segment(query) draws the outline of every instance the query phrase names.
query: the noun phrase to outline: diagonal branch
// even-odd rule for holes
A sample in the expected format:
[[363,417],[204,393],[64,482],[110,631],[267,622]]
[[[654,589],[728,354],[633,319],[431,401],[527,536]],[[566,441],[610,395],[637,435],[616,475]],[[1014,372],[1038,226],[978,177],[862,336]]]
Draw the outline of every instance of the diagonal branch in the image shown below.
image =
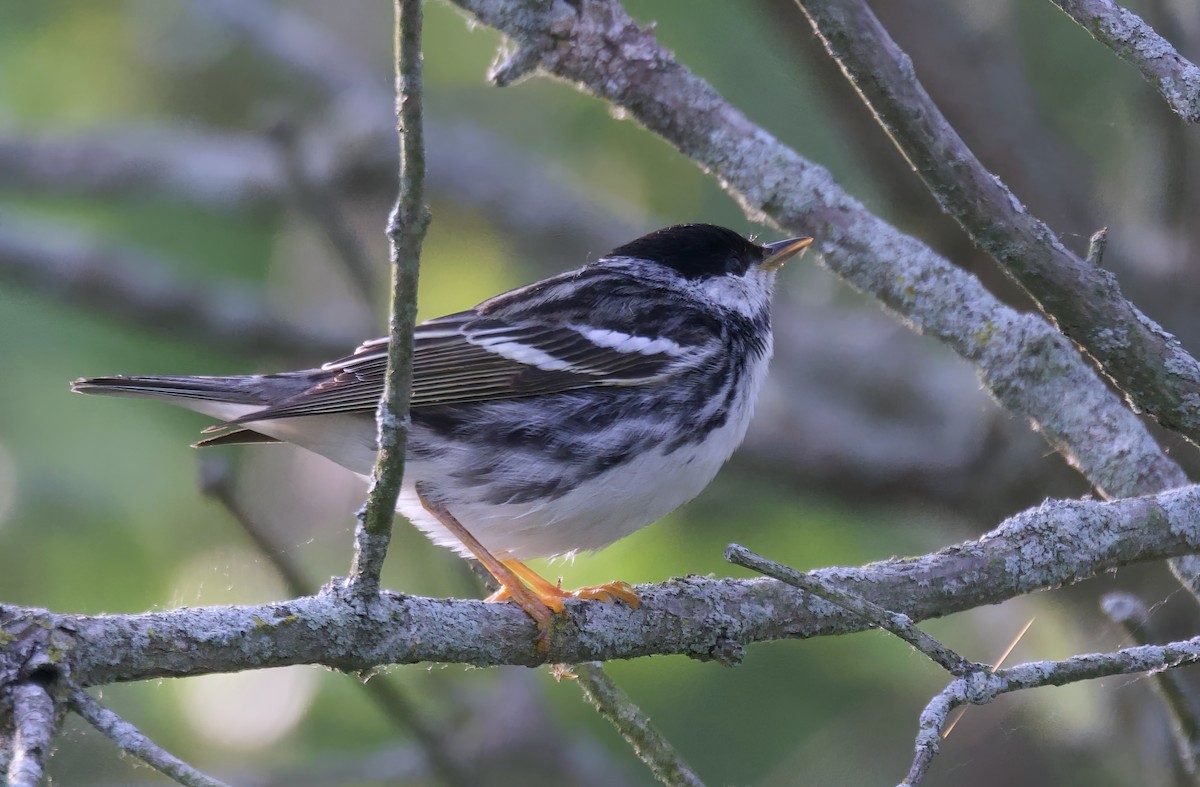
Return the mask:
[[[1151,684],[1162,701],[1170,719],[1173,735],[1175,740],[1178,765],[1194,779],[1197,774],[1197,760],[1200,753],[1200,723],[1190,687],[1185,684],[1185,675],[1177,672],[1156,671],[1150,675]],[[1113,592],[1105,595],[1101,600],[1101,608],[1110,619],[1119,624],[1133,641],[1140,645],[1150,644],[1150,611],[1138,597],[1125,592]]]
[[1171,44],[1137,15],[1109,0],[1050,0],[1065,13],[1121,58],[1138,69],[1145,80],[1155,87],[1170,109],[1188,123],[1200,122],[1200,68],[1179,54]]
[[514,78],[514,68],[532,57],[540,69],[614,104],[717,177],[753,219],[774,221],[792,231],[817,235],[821,261],[852,286],[871,294],[918,331],[936,337],[977,367],[985,386],[1008,410],[1031,418],[1048,442],[1105,494],[1112,496],[1147,494],[1188,483],[1183,471],[1156,444],[1142,422],[1122,404],[1067,340],[1040,317],[1017,313],[997,300],[981,283],[917,240],[903,234],[867,210],[839,186],[825,168],[808,161],[751,122],[656,42],[650,29],[637,25],[615,0],[583,0],[573,6],[522,0],[451,0],[479,21],[503,31],[518,52],[496,68],[496,81]]
[[310,172],[300,145],[298,130],[289,119],[281,119],[271,129],[271,138],[275,141],[282,167],[287,179],[287,192],[298,209],[312,219],[321,231],[366,308],[371,312],[378,303],[376,296],[377,272],[364,245],[360,242],[348,217],[339,205],[338,196],[327,181],[315,178]]
[[671,787],[704,787],[703,783],[670,743],[651,723],[649,719],[612,680],[598,663],[586,663],[573,666],[581,689],[589,703],[616,728],[659,781]]
[[896,45],[863,0],[798,0],[815,30],[882,125],[946,211],[961,223],[979,247],[990,253],[1072,340],[1084,348],[1137,408],[1155,417],[1162,424],[1200,443],[1200,365],[1178,342],[1123,297],[1114,275],[1072,254],[1049,228],[1028,212],[1003,183],[987,171],[941,114],[916,77],[910,59]]
[[72,709],[104,735],[109,738],[122,750],[151,766],[180,784],[190,787],[226,787],[225,783],[206,775],[168,752],[156,744],[136,727],[123,719],[116,713],[102,705],[83,690],[77,689],[72,691],[69,700]]
[[388,233],[391,244],[392,292],[386,385],[377,413],[379,453],[366,505],[360,513],[355,535],[356,551],[349,584],[365,597],[378,593],[380,571],[390,540],[392,523],[403,477],[408,430],[414,332],[419,264],[422,243],[430,218],[424,195],[425,160],[422,113],[421,0],[396,0],[395,12],[396,84],[396,111],[400,143],[400,193],[389,220]]
[[906,615],[890,611],[859,596],[855,593],[827,582],[817,574],[805,574],[761,556],[737,544],[730,544],[726,551],[726,560],[774,578],[800,590],[826,600],[853,613],[871,625],[889,632],[910,645],[955,676],[961,676],[980,670],[982,666],[966,659],[915,626]]

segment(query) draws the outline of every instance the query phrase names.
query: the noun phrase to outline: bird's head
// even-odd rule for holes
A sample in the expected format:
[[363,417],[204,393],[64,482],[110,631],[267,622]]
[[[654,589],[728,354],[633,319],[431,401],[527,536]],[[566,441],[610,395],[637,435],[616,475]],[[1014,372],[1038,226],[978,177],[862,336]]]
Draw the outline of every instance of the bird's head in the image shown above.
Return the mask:
[[786,260],[812,243],[812,237],[798,237],[761,245],[748,240],[730,229],[709,224],[682,224],[660,229],[616,248],[601,260],[637,266],[641,274],[661,279],[700,298],[751,317],[768,308],[776,272]]

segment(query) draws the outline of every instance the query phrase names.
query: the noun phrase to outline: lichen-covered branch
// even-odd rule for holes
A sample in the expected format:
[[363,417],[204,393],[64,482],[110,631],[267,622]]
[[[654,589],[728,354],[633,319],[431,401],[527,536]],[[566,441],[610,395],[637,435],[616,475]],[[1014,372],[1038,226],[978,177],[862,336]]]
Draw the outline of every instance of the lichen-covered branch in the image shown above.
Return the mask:
[[46,761],[50,755],[54,739],[61,722],[61,715],[48,688],[42,681],[30,679],[17,682],[6,689],[8,703],[11,709],[12,729],[11,743],[12,752],[8,762],[6,784],[10,787],[38,787],[42,782]]
[[[352,672],[384,664],[436,661],[477,665],[567,663],[669,654],[725,660],[751,642],[861,631],[872,626],[857,615],[772,580],[724,580],[690,577],[638,588],[643,603],[637,611],[621,605],[569,601],[565,620],[555,629],[548,652],[535,648],[535,623],[515,605],[414,597],[384,593],[368,607],[336,581],[316,596],[262,605],[191,608],[132,615],[65,615],[0,605],[4,631],[17,627],[41,637],[59,637],[54,646],[16,637],[14,647],[51,649],[69,664],[72,677],[80,686],[245,669],[317,663]],[[1075,582],[1118,567],[1200,551],[1200,487],[1187,487],[1159,495],[1113,501],[1052,501],[1013,517],[986,536],[919,557],[887,560],[860,568],[819,569],[816,573],[833,585],[849,587],[869,601],[918,621],[998,602],[1032,591]],[[0,648],[0,675],[7,658],[19,658]]]
[[1140,17],[1110,0],[1050,0],[1100,42],[1112,49],[1115,54],[1138,69],[1146,81],[1156,88],[1170,109],[1188,123],[1200,122],[1200,68],[1179,54],[1173,46]]
[[994,256],[1066,335],[1083,347],[1129,398],[1134,405],[1168,427],[1200,443],[1200,366],[1177,341],[1123,297],[1114,275],[1071,252],[1045,224],[1030,214],[1010,190],[982,165],[936,107],[917,78],[907,55],[900,50],[863,0],[798,0],[827,48],[946,212],[958,220],[980,247]]
[[1066,338],[1037,315],[1021,314],[999,302],[976,278],[872,214],[840,187],[825,168],[808,161],[753,123],[657,43],[651,30],[635,23],[615,0],[544,4],[531,0],[451,0],[478,20],[502,31],[520,54],[497,66],[497,81],[515,78],[517,65],[532,67],[575,84],[617,106],[719,178],[752,219],[771,220],[792,231],[815,234],[821,260],[850,284],[874,296],[919,331],[937,337],[976,366],[987,388],[1007,408],[1032,419],[1049,442],[1108,496],[1147,494],[1187,483],[1183,472],[1159,448],[1140,421],[1107,387]]
[[980,671],[954,680],[928,704],[920,717],[914,760],[908,775],[900,786],[919,784],[940,747],[940,734],[950,711],[965,704],[986,704],[1003,694],[1025,689],[1062,685],[1115,675],[1148,672],[1200,662],[1200,636],[1186,641],[1160,645],[1145,645],[1108,653],[1083,654],[1061,661],[1032,662],[993,672]]

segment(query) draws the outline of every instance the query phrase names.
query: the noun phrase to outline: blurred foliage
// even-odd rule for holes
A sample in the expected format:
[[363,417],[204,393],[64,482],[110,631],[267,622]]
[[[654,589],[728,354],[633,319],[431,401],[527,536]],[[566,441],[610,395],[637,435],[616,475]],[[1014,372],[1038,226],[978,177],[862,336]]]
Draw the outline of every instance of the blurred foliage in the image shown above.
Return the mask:
[[[149,333],[0,284],[0,354],[7,372],[0,414],[0,599],[67,612],[117,612],[286,598],[274,571],[226,512],[197,489],[197,455],[187,447],[206,422],[195,415],[151,404],[73,397],[66,382],[81,375],[116,373],[233,373],[273,367],[273,359],[241,357]],[[877,632],[842,638],[755,645],[737,670],[666,656],[610,665],[611,673],[711,784],[891,784],[907,769],[918,712],[947,678],[906,646]],[[178,0],[44,0],[38,3],[0,1],[0,122],[6,130],[51,134],[139,124],[258,133],[279,106],[303,114],[317,106],[312,93],[237,37]],[[500,91],[483,78],[500,39],[442,3],[427,4],[426,107],[433,121],[467,121],[500,135],[589,191],[651,218],[712,221],[756,232],[714,181],[665,144],[567,85],[537,79]],[[800,568],[853,563],[933,550],[965,535],[952,512],[831,496],[764,480],[736,459],[698,502],[598,554],[546,568],[575,586],[615,578],[648,583],[690,573],[746,576],[720,558],[731,540]],[[255,701],[244,694],[260,680],[169,681],[105,688],[104,700],[170,750],[215,774],[303,772],[308,765],[363,756],[403,743],[407,735],[377,711],[352,678],[306,668],[302,677]],[[347,326],[366,320],[319,235],[284,209],[233,215],[137,196],[98,200],[0,192],[0,222],[58,224],[148,249],[189,282],[238,281],[267,287],[280,311],[302,315],[317,299]],[[656,20],[659,39],[754,120],[819,163],[886,216],[895,209],[831,116],[829,96],[797,59],[768,2],[737,7],[714,0],[674,3],[628,2],[638,20]],[[991,707],[971,710],[946,746],[928,784],[1149,784],[1168,777],[1165,764],[1140,762],[1120,700],[1145,686],[1124,680],[1007,698]],[[1015,3],[1024,57],[1048,125],[1096,162],[1116,161],[1141,89],[1134,76],[1044,3]],[[319,583],[348,569],[352,521],[363,486],[339,468],[286,446],[221,449],[237,468],[239,497]],[[457,310],[535,277],[547,262],[520,259],[514,242],[469,206],[436,204],[422,272],[422,316]],[[1012,659],[1048,658],[1127,644],[1093,612],[1054,598],[1016,601],[932,625],[930,630],[972,658],[991,660],[1031,615],[1039,621]],[[459,560],[400,523],[384,581],[404,593],[471,596],[481,591]],[[505,671],[436,666],[386,669],[380,677],[400,684],[429,718],[455,729],[467,698],[487,697]],[[390,10],[387,2],[310,3],[287,4],[310,13],[352,52],[369,60],[383,86],[390,80]],[[49,766],[57,784],[98,784],[162,781],[74,721]],[[598,739],[631,783],[651,783],[621,740],[579,698],[576,689],[539,671],[536,682],[567,736]],[[198,690],[236,716],[256,705],[279,710],[262,737],[214,738],[211,707],[194,697]],[[364,240],[383,266],[385,200],[353,203],[355,226],[377,228]],[[825,277],[806,264],[788,270],[783,287],[795,289]],[[286,697],[304,703],[295,718],[283,718]],[[582,260],[549,262],[564,269]]]

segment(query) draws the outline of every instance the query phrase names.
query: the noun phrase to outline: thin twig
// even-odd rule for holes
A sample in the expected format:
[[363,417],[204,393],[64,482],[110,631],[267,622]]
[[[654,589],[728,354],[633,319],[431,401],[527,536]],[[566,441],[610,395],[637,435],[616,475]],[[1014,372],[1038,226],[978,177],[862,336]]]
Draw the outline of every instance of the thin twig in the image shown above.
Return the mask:
[[945,211],[957,219],[979,247],[999,261],[1010,276],[1027,291],[1066,335],[1083,347],[1139,409],[1155,417],[1162,425],[1200,443],[1200,414],[1192,403],[1200,396],[1200,364],[1172,337],[1124,298],[1112,273],[1088,263],[1068,250],[1048,226],[1030,214],[1005,185],[982,165],[934,104],[918,80],[907,55],[901,51],[863,0],[797,0],[825,45]]
[[655,729],[650,720],[608,676],[599,663],[579,663],[572,667],[585,698],[596,708],[597,712],[613,725],[660,782],[673,787],[703,787],[703,783],[670,743]]
[[994,672],[979,672],[957,678],[932,699],[920,716],[914,759],[909,772],[902,785],[916,785],[921,781],[939,750],[940,732],[951,710],[965,704],[986,705],[1000,695],[1020,690],[1049,686],[1059,686],[1086,680],[1124,674],[1156,671],[1200,662],[1200,637],[1160,646],[1154,645],[1139,646],[1110,653],[1086,654],[1059,661],[1030,662]]
[[955,676],[960,676],[986,669],[985,665],[971,662],[916,627],[907,615],[890,611],[859,596],[834,585],[816,574],[804,574],[789,567],[767,559],[737,544],[730,544],[725,551],[726,560],[774,578],[806,592],[824,599],[853,613],[868,623],[894,634]]
[[[1197,772],[1198,759],[1200,755],[1200,723],[1194,697],[1185,685],[1183,674],[1172,671],[1154,671],[1149,677],[1171,720],[1179,764],[1186,773],[1194,776]],[[1122,626],[1127,635],[1140,645],[1149,644],[1151,633],[1149,629],[1150,617],[1147,607],[1139,598],[1130,593],[1118,592],[1105,595],[1101,600],[1101,608],[1110,619]]]
[[408,413],[411,389],[413,328],[416,320],[416,299],[421,247],[430,218],[424,196],[425,164],[422,119],[422,70],[421,37],[422,12],[420,0],[396,0],[395,12],[396,84],[396,111],[400,142],[400,193],[389,220],[388,233],[391,244],[392,288],[388,365],[385,390],[377,412],[379,453],[366,506],[361,510],[355,536],[356,548],[349,584],[363,596],[374,596],[378,591],[380,573],[389,543],[396,504],[403,478],[409,419]]
[[199,485],[202,493],[216,501],[229,513],[251,540],[257,549],[275,568],[289,593],[294,596],[308,595],[315,591],[315,586],[307,579],[301,566],[290,554],[275,543],[269,532],[248,512],[238,499],[228,461],[220,456],[207,455],[201,458],[199,468]]
[[122,750],[154,768],[180,784],[190,787],[227,787],[226,783],[205,774],[167,751],[155,743],[135,726],[121,718],[118,714],[102,705],[82,689],[76,689],[70,693],[69,701],[71,708],[100,732],[110,739]]
[[61,717],[47,687],[35,680],[21,680],[9,688],[12,711],[12,754],[8,764],[6,784],[10,787],[36,787],[42,782],[46,760],[50,755],[56,733],[61,721]]
[[1171,44],[1137,15],[1109,0],[1050,0],[1058,7],[1122,59],[1136,67],[1147,82],[1154,86],[1172,111],[1189,123],[1200,122],[1200,68],[1179,54]]

